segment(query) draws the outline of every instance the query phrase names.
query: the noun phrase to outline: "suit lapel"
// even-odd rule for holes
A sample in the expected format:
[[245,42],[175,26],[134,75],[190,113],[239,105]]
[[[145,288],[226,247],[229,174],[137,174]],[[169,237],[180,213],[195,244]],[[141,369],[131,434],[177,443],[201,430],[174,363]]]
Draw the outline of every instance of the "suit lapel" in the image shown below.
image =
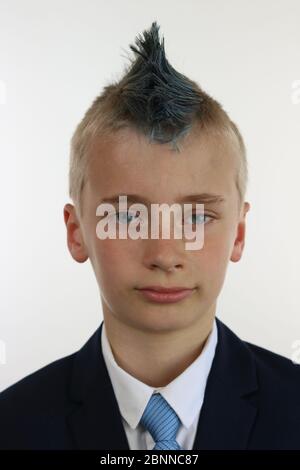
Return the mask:
[[218,341],[215,355],[207,382],[203,404],[200,415],[193,450],[203,449],[212,450],[218,450],[230,449],[235,450],[246,449],[249,436],[257,415],[256,398],[257,383],[255,363],[251,353],[246,344],[242,341],[227,327],[220,320],[216,318],[218,330]]
[[[255,401],[257,388],[256,369],[253,357],[246,344],[237,337],[229,328],[216,318],[218,330],[218,340],[215,355],[207,382],[203,405],[201,411],[194,443],[192,450],[211,449],[246,449],[250,433],[254,423],[257,411]],[[66,419],[75,442],[75,447],[79,449],[112,450],[129,450],[129,446],[118,405],[102,353],[101,337],[103,323],[75,356],[70,389],[70,397],[73,402],[73,410]]]
[[83,347],[77,354],[75,360],[71,385],[71,397],[76,405],[67,420],[76,444],[76,448],[81,449],[110,450],[129,450],[129,445],[127,439],[118,405],[104,360],[102,353],[101,342],[101,333],[103,321],[99,328]]

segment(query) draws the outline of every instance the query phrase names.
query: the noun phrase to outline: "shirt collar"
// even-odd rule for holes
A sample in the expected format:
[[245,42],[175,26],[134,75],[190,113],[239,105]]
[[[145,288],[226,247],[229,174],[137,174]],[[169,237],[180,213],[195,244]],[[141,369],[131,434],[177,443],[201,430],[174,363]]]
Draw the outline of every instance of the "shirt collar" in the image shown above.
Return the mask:
[[206,384],[213,360],[218,339],[217,325],[214,318],[213,326],[200,355],[178,376],[174,380],[164,387],[157,388],[151,387],[137,379],[128,373],[117,364],[113,355],[110,344],[108,340],[104,321],[101,334],[101,345],[104,358],[116,397],[121,414],[131,428],[135,429],[138,425],[150,398],[153,393],[158,392],[163,396],[178,415],[183,425],[187,428],[192,424],[197,414],[200,410],[203,402]]

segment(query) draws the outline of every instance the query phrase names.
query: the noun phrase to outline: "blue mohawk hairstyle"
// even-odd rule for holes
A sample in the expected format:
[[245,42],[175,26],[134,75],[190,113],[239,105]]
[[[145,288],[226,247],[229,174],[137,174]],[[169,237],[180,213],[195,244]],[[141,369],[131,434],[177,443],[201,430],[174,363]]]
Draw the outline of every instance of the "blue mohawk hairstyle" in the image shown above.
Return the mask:
[[167,60],[164,45],[164,37],[160,42],[159,33],[159,27],[154,20],[149,31],[144,31],[143,36],[138,35],[135,40],[135,45],[130,45],[130,49],[134,52],[135,56],[125,68],[124,74],[118,82],[105,86],[103,92],[94,102],[95,106],[102,105],[102,110],[106,117],[106,127],[111,130],[116,130],[131,124],[134,129],[138,130],[152,142],[163,143],[171,142],[174,149],[178,151],[177,141],[189,132],[193,126],[194,122],[204,126],[224,122],[224,112],[219,104],[201,89],[198,84],[174,69]]
[[138,35],[135,40],[135,45],[130,45],[130,49],[134,52],[134,58],[130,62],[120,79],[105,86],[100,95],[96,97],[74,132],[71,143],[70,167],[69,178],[70,183],[69,192],[74,201],[80,201],[80,195],[85,182],[88,159],[88,151],[94,136],[115,136],[120,129],[128,128],[138,132],[152,143],[162,144],[171,142],[173,151],[181,152],[176,142],[195,128],[197,135],[203,131],[208,131],[236,138],[240,147],[241,157],[237,174],[237,185],[241,202],[244,197],[247,181],[247,169],[246,150],[243,139],[236,124],[232,121],[220,103],[200,88],[199,84],[174,69],[167,60],[164,47],[164,39],[160,40],[159,35],[159,27],[154,20],[149,31],[144,31],[142,36]]
[[137,127],[141,128],[143,132],[149,135],[151,141],[156,141],[160,143],[174,142],[188,132],[192,126],[192,120],[204,99],[199,93],[192,81],[174,69],[169,63],[166,57],[163,37],[161,43],[159,36],[159,27],[155,21],[149,31],[142,32],[145,37],[137,36],[135,42],[138,48],[130,44],[130,49],[135,53],[136,59],[126,71],[126,75],[120,83],[121,101]]

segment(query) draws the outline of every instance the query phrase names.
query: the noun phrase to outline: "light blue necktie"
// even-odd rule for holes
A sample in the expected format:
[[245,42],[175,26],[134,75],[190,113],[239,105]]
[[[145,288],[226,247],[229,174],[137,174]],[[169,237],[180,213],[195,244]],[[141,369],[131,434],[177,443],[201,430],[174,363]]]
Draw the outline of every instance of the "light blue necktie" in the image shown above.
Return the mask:
[[176,436],[181,422],[177,414],[160,393],[154,393],[151,397],[141,418],[140,423],[148,430],[156,444],[155,445],[152,450],[180,450],[182,449],[176,440]]

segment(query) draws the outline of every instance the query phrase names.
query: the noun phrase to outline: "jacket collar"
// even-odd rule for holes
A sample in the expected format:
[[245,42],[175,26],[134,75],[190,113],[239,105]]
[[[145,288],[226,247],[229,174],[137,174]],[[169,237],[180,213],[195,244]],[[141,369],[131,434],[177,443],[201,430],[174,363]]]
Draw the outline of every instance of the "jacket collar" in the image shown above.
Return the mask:
[[[251,352],[246,343],[241,340],[222,322],[216,317],[218,332],[218,341],[213,362],[208,378],[193,449],[246,449],[248,438],[256,417],[255,392],[258,387],[257,383],[255,362]],[[117,402],[101,350],[101,336],[103,322],[86,343],[75,355],[70,387],[70,398],[74,403],[74,409],[67,418],[70,429],[78,449],[115,450],[130,450]]]
[[256,393],[258,386],[255,361],[251,351],[245,342],[240,339],[223,323],[217,318],[218,342],[210,373],[207,382],[203,405],[201,411],[193,449],[222,450],[239,450],[246,449],[251,430],[257,414]]

